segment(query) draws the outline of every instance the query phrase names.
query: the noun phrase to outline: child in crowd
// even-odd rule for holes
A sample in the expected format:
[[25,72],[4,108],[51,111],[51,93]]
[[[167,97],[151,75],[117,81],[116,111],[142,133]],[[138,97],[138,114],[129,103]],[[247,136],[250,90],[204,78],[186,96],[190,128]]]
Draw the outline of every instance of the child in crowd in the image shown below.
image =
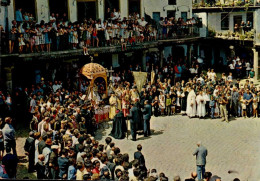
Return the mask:
[[125,50],[126,50],[126,43],[123,37],[120,35],[120,38],[122,51]]
[[166,113],[169,117],[171,114],[171,99],[169,94],[167,94],[166,103]]
[[23,52],[23,48],[25,44],[24,41],[23,35],[21,32],[18,39],[19,45],[19,53],[22,53]]
[[247,106],[246,103],[247,105],[246,100],[242,99],[241,103],[242,113],[242,117],[243,117],[247,118],[247,114],[246,107]]
[[258,110],[257,112],[258,106],[258,102],[259,102],[258,98],[256,94],[254,94],[253,97],[253,117],[259,118],[258,117]]
[[232,82],[233,79],[232,74],[230,71],[228,78],[227,76],[227,81],[230,82]]
[[176,114],[176,110],[175,112],[176,108],[176,99],[174,96],[171,101],[171,114],[174,115]]

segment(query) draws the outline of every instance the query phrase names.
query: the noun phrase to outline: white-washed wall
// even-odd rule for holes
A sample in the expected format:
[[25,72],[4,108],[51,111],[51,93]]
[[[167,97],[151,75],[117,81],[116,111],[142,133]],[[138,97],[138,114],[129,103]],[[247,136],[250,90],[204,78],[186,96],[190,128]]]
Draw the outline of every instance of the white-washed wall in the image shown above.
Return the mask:
[[36,0],[35,4],[37,11],[36,11],[37,13],[36,18],[38,23],[40,23],[41,20],[45,20],[43,21],[48,22],[49,20],[50,15],[49,10],[49,4],[48,0]]
[[176,11],[176,18],[182,17],[181,16],[181,12],[187,12],[187,17],[190,18],[192,17],[192,1],[190,0],[177,0],[177,5],[168,5],[168,0],[143,0],[142,3],[144,10],[141,11],[144,12],[150,16],[153,17],[153,12],[160,12],[160,16],[162,17],[166,17],[167,15],[167,11],[171,10]]

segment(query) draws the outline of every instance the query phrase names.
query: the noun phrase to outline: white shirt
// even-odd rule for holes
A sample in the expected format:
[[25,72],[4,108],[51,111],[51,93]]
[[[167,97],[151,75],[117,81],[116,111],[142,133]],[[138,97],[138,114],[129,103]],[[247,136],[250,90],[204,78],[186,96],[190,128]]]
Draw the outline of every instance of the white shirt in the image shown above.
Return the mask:
[[233,63],[231,64],[229,64],[229,68],[232,70],[234,70],[234,66]]
[[250,63],[248,61],[245,66],[246,66],[246,70],[251,70],[250,65]]

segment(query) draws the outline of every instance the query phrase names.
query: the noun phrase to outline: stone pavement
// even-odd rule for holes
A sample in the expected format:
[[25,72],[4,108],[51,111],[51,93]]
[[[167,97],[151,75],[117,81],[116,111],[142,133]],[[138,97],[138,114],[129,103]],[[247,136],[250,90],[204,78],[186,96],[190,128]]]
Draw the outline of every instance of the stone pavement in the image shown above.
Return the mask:
[[[131,160],[138,144],[142,144],[147,167],[149,169],[156,168],[158,173],[163,172],[172,180],[173,176],[180,175],[182,179],[189,177],[192,171],[196,171],[195,158],[192,154],[196,147],[197,141],[202,141],[202,143],[208,150],[206,170],[221,177],[223,181],[230,181],[237,177],[242,181],[258,181],[260,177],[260,119],[247,119],[239,118],[228,123],[222,122],[218,119],[213,120],[209,119],[202,120],[196,119],[190,119],[186,116],[176,115],[178,116],[152,118],[151,123],[151,129],[154,130],[152,136],[144,139],[141,134],[136,142],[131,141],[131,135],[128,140],[112,140],[121,149],[121,153],[129,153],[130,159]],[[96,139],[103,144],[105,139],[111,130],[111,126],[107,129],[100,129],[97,133]],[[18,172],[18,179],[27,176],[32,179],[35,178],[35,174],[27,175],[26,170],[25,163],[21,163]],[[23,145],[26,138],[18,138],[17,142],[18,156],[24,156]],[[233,171],[229,175],[228,171]]]
[[[196,170],[195,158],[192,154],[196,147],[197,141],[202,141],[202,143],[208,150],[206,170],[221,177],[223,181],[232,180],[237,177],[242,181],[255,181],[260,180],[260,171],[260,119],[250,119],[239,118],[230,122],[230,123],[223,122],[219,119],[210,120],[212,119],[199,120],[198,118],[190,119],[185,116],[177,115],[179,116],[152,118],[151,123],[151,129],[154,130],[154,134],[150,137],[144,139],[141,134],[136,142],[131,141],[131,136],[129,136],[129,140],[113,140],[116,146],[120,148],[122,153],[128,152],[132,161],[133,157],[133,154],[136,150],[136,146],[140,143],[143,147],[143,153],[146,160],[146,164],[148,169],[156,168],[158,173],[163,172],[172,180],[174,175],[180,175],[182,179],[189,177],[191,172]],[[96,137],[102,144],[112,128],[102,132],[103,136],[98,136]],[[229,175],[228,171],[232,171]]]

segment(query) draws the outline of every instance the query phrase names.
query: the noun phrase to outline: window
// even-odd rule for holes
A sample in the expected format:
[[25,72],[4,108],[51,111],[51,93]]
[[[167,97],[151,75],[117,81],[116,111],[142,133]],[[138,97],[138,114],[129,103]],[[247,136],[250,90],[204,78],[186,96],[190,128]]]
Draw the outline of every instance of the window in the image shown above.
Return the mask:
[[221,30],[229,30],[229,17],[228,13],[222,13],[221,16]]
[[168,0],[168,4],[171,5],[176,5],[176,0]]

